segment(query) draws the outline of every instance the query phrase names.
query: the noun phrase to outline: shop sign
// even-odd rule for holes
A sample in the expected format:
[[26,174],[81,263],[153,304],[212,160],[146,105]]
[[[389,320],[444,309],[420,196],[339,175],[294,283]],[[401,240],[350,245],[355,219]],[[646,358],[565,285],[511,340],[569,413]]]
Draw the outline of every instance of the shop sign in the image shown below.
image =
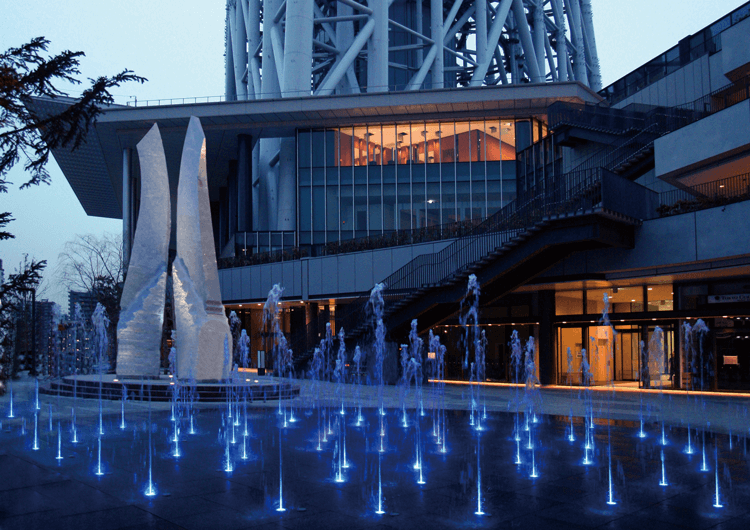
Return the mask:
[[750,294],[730,294],[726,295],[708,295],[708,303],[729,303],[746,302],[750,302]]

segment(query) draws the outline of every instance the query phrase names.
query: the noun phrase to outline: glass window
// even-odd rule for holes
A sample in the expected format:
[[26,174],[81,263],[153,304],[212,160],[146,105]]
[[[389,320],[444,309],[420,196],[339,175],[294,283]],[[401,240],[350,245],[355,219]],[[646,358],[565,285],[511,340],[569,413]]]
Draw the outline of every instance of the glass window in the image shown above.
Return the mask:
[[485,163],[481,162],[476,162],[471,164],[472,194],[472,219],[479,219],[485,217],[486,203]]
[[611,298],[613,294],[612,289],[588,289],[586,293],[586,313],[591,314],[600,315],[604,308],[603,297],[605,293]]
[[577,290],[575,291],[561,291],[555,293],[555,315],[579,315],[583,314],[583,290]]
[[313,186],[313,229],[315,231],[325,231],[325,188],[322,186]]
[[338,130],[327,130],[325,134],[325,145],[326,159],[325,163],[327,167],[333,167],[337,166],[337,161],[339,157],[338,152]]
[[335,166],[330,166],[325,168],[326,180],[326,184],[330,186],[338,186],[339,174],[339,168]]
[[500,141],[500,124],[499,120],[488,120],[485,124],[484,134],[483,139],[485,160],[490,161],[497,161],[501,160]]
[[300,168],[298,172],[299,184],[300,186],[307,185],[309,186],[311,182],[311,168]]
[[455,139],[455,127],[453,122],[448,122],[446,123],[442,123],[440,128],[441,134],[440,148],[441,152],[441,159],[443,164],[451,163],[455,162],[455,152],[456,148]]
[[427,132],[424,123],[411,123],[411,158],[414,163],[418,163],[425,164],[425,149]]
[[471,157],[470,124],[467,122],[457,122],[455,125],[455,133],[458,150],[456,154],[457,156],[457,162],[469,162]]
[[407,184],[398,184],[397,189],[398,229],[403,230],[412,230],[412,214],[411,205],[410,186]]
[[299,190],[299,208],[300,216],[299,223],[301,231],[311,231],[311,192],[309,186],[301,186]]
[[325,168],[321,167],[313,167],[312,170],[312,179],[314,185],[323,185],[325,181]]
[[353,146],[353,157],[355,166],[365,166],[367,163],[367,127],[354,127]]
[[367,155],[368,165],[380,165],[382,158],[382,138],[381,127],[378,125],[369,125],[366,135],[368,141],[367,150]]
[[483,161],[485,160],[484,133],[484,121],[470,121],[471,155],[471,162]]
[[382,127],[383,155],[383,165],[395,165],[396,149],[396,130],[395,125],[385,125]]
[[324,167],[325,140],[326,140],[324,131],[313,131],[312,136],[312,163],[313,167]]
[[573,384],[578,385],[582,383],[581,376],[582,350],[584,349],[583,338],[583,329],[579,327],[573,328],[558,328],[558,349],[559,355],[558,359],[559,373],[558,384]]
[[392,184],[384,185],[383,190],[383,226],[385,231],[394,230],[396,227],[396,186]]
[[368,227],[369,233],[378,233],[382,231],[382,189],[380,184],[369,186],[369,225]]
[[367,235],[367,186],[361,185],[355,185],[354,210],[354,221],[356,233],[356,237],[364,236]]
[[470,198],[470,182],[462,182],[460,181],[456,183],[456,192],[457,196],[456,200],[458,213],[457,214],[457,221],[472,219],[470,209],[471,205]]
[[412,173],[412,203],[416,217],[417,223],[413,228],[421,228],[426,226],[426,214],[425,209],[426,203],[425,164],[413,164],[411,169]]
[[672,311],[674,307],[673,284],[660,284],[647,287],[647,292],[648,302],[647,311]]
[[398,151],[397,164],[407,164],[411,161],[409,156],[410,152],[411,138],[409,125],[400,124],[396,126],[396,142]]
[[[426,222],[427,226],[432,226],[441,224],[440,213],[440,208],[441,204],[440,199],[440,184],[437,182],[428,182],[427,185],[427,201],[426,199],[427,218]],[[428,168],[429,172],[432,168]]]
[[340,141],[340,166],[352,166],[353,164],[352,141],[353,131],[351,127],[340,129],[339,143]]
[[352,236],[354,228],[353,219],[353,186],[342,186],[341,189],[340,200],[341,222],[341,226],[342,240]]
[[500,126],[501,152],[502,160],[516,160],[516,128],[513,120],[500,120]]
[[337,231],[339,226],[338,195],[338,186],[327,186],[326,191],[327,200],[326,207],[326,213],[327,223],[326,221],[327,230],[332,231]]
[[436,164],[441,162],[441,145],[440,145],[442,133],[439,123],[428,123],[426,126],[426,135],[427,143],[426,147],[427,151],[427,157],[426,159],[428,164]]
[[298,136],[297,140],[298,144],[298,163],[299,167],[311,167],[311,133],[308,129],[307,131],[298,131]]
[[610,301],[610,312],[616,313],[639,312],[644,311],[643,286],[618,287],[613,288]]

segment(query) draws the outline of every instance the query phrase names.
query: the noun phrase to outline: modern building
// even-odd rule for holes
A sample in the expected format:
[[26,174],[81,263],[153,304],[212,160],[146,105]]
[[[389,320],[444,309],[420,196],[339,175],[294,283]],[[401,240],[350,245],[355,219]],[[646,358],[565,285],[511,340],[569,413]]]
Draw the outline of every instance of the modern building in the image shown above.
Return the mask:
[[[534,336],[541,383],[580,384],[583,358],[592,366],[593,381],[636,385],[750,389],[750,246],[743,230],[750,211],[747,177],[750,170],[750,2],[740,7],[611,85],[601,88],[590,0],[396,1],[238,0],[227,2],[226,96],[219,101],[165,100],[107,109],[79,151],[53,153],[88,214],[121,219],[127,248],[137,222],[140,172],[135,147],[155,121],[162,131],[172,192],[175,197],[180,153],[190,115],[199,117],[205,130],[210,193],[223,302],[243,319],[255,352],[268,349],[260,308],[274,282],[285,287],[282,320],[301,365],[329,322],[335,331],[343,327],[350,342],[365,341],[370,325],[366,296],[377,282],[385,282],[386,319],[391,343],[406,342],[412,318],[423,336],[431,329],[447,345],[446,376],[464,379],[461,309],[469,274],[476,274],[481,286],[479,324],[486,337],[487,378],[512,381],[510,342],[515,329],[524,342]],[[607,294],[612,328],[600,323]],[[700,318],[709,332],[685,334]],[[61,103],[38,100],[36,104],[53,111]]]
[[81,310],[81,314],[85,326],[87,327],[91,325],[91,318],[96,308],[98,301],[95,293],[91,291],[71,291],[68,292],[68,319],[73,320],[75,313],[75,308],[76,304],[80,304]]

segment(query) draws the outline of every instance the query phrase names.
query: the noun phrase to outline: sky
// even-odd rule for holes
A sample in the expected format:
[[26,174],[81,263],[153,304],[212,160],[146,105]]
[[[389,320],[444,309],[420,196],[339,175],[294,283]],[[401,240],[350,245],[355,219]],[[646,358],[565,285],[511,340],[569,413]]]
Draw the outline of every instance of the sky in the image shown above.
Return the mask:
[[[35,0],[31,9],[28,3],[6,1],[0,9],[3,20],[0,35],[0,51],[17,46],[42,35],[51,41],[50,52],[58,53],[66,49],[87,53],[81,61],[81,79],[114,74],[127,68],[149,79],[144,85],[129,84],[112,91],[119,104],[134,98],[142,100],[182,97],[222,95],[224,86],[224,0],[132,0],[121,2],[110,0]],[[604,87],[608,85],[676,44],[680,39],[701,29],[742,4],[744,0],[592,0],[597,47]],[[41,296],[67,307],[67,290],[60,285],[55,274],[59,254],[65,243],[83,234],[121,233],[121,221],[87,216],[57,165],[53,161],[49,167],[53,184],[21,191],[16,188],[27,178],[20,166],[13,169],[8,179],[15,184],[7,194],[0,194],[0,211],[11,211],[16,220],[7,227],[17,239],[0,242],[0,255],[6,275],[13,272],[26,254],[35,259],[47,259],[48,267]],[[69,91],[73,96],[81,88],[71,87]]]

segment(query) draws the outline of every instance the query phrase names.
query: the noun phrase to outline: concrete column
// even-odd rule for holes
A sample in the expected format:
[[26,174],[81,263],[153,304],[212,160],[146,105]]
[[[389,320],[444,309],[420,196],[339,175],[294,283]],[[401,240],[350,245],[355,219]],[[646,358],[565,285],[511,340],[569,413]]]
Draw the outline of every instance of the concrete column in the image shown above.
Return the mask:
[[237,160],[230,160],[229,163],[227,183],[228,187],[228,235],[229,239],[233,239],[238,227],[238,165]]
[[576,49],[573,53],[573,64],[575,80],[583,83],[588,86],[588,78],[586,68],[585,50],[579,5],[579,0],[564,0],[565,5],[568,16],[568,21],[570,28],[571,40]]
[[[280,150],[280,138],[265,138],[260,140],[259,145],[258,177],[259,181],[257,189],[259,210],[258,216],[259,224],[255,230],[264,230],[275,229],[277,221],[278,198],[277,194],[278,164],[271,165]],[[263,32],[262,81],[261,99],[268,99],[281,97],[281,90],[277,68],[276,54],[283,54],[283,50],[277,50],[273,47],[270,28],[273,24],[273,16],[278,10],[282,0],[263,0],[263,12],[269,14],[265,23],[270,29]]]
[[[416,18],[414,28],[417,33],[423,34],[423,16],[424,18],[423,9],[423,4],[422,0],[416,0],[415,4],[416,10],[415,16]],[[423,61],[424,57],[423,48],[419,47],[416,51],[416,67],[417,69],[421,68]],[[424,44],[425,41],[417,40],[417,44]]]
[[122,237],[123,245],[123,263],[126,270],[129,263],[131,247],[132,200],[131,177],[131,154],[132,152],[130,148],[123,148],[122,185],[122,207],[123,229]]
[[599,91],[602,87],[599,61],[595,38],[591,0],[582,0],[581,8],[582,25],[585,34],[586,56],[589,57],[591,69],[590,82],[590,87],[595,91]]
[[237,172],[237,232],[245,232],[251,230],[253,214],[252,207],[252,196],[251,192],[252,182],[252,157],[251,146],[252,138],[248,135],[238,135]]
[[242,1],[237,1],[235,9],[235,15],[233,27],[233,47],[235,78],[235,83],[238,99],[243,100],[247,100],[247,83],[244,76],[248,63],[247,38],[245,21],[242,6]]
[[539,338],[538,336],[539,367],[539,378],[542,385],[556,384],[555,357],[555,331],[553,321],[555,313],[555,292],[552,290],[546,290],[538,292]]
[[260,99],[261,87],[260,74],[257,61],[254,57],[254,53],[260,43],[260,6],[261,0],[248,0],[245,15],[249,57],[248,58],[248,92],[249,98]]
[[230,27],[233,25],[234,9],[229,0],[227,0],[225,28],[225,96],[226,100],[231,101],[236,100],[236,92],[232,43],[233,34]]
[[388,2],[384,0],[374,2],[372,6],[373,13],[370,19],[374,21],[374,27],[368,43],[368,69],[367,92],[381,92],[388,91],[388,50],[389,46],[388,37]]
[[543,4],[542,0],[537,0],[536,6],[534,7],[533,18],[533,35],[534,47],[536,54],[536,60],[542,80],[546,80],[545,75],[545,43],[547,40],[547,36],[545,24],[545,19],[543,11]]
[[537,61],[536,54],[524,8],[523,0],[513,0],[513,4],[512,8],[524,53],[525,60],[530,76],[532,83],[542,83],[544,80],[541,75]]
[[431,37],[437,48],[435,57],[433,60],[431,73],[432,79],[432,88],[437,89],[444,88],[444,53],[442,44],[444,39],[443,10],[443,0],[431,0]]
[[313,28],[313,0],[287,0],[286,15],[286,24],[284,42],[284,69],[282,93],[283,97],[296,97],[309,96],[311,91],[312,50]]
[[562,0],[552,0],[551,3],[554,19],[557,25],[557,30],[556,37],[557,41],[556,46],[557,59],[558,81],[563,82],[568,81],[568,63],[569,65],[565,28],[565,18],[563,14]]
[[296,143],[294,137],[290,138],[282,138],[280,146],[280,156],[278,166],[278,215],[276,227],[271,229],[290,231],[296,230],[296,199],[297,195],[296,190]]
[[[354,25],[353,21],[344,21],[336,23],[336,47],[343,52],[343,50],[348,50],[352,45],[354,38]],[[354,73],[353,66],[350,65],[346,73],[347,80],[342,80],[336,88],[336,93],[348,94],[353,92],[351,83],[347,81],[350,77],[356,78]],[[351,6],[341,3],[337,4],[337,16],[349,16],[354,14],[354,10]]]
[[488,32],[487,19],[487,0],[475,0],[476,9],[475,13],[476,29],[476,50],[477,52],[476,61],[480,66],[488,62],[487,59],[488,52],[487,47],[488,41],[487,36]]

